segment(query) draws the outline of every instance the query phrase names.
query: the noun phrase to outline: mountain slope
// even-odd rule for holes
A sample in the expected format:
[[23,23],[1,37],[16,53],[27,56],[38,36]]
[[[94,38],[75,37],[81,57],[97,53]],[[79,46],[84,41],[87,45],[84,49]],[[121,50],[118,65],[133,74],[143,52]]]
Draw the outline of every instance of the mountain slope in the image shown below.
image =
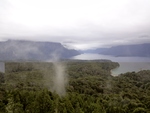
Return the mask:
[[9,41],[1,42],[0,43],[0,59],[1,61],[6,60],[47,60],[59,58],[68,58],[75,55],[77,55],[80,53],[77,51],[72,49],[72,50],[66,48],[62,45],[60,43],[48,42],[37,42],[31,41],[13,40],[7,40]]
[[105,51],[109,48],[96,48],[98,49],[94,49],[82,50],[79,52],[83,53],[100,53]]
[[115,46],[105,50],[105,51],[99,53],[102,54],[106,55],[121,56],[133,56],[146,57],[150,57],[150,44],[148,43],[144,44],[140,44],[134,45],[125,45]]

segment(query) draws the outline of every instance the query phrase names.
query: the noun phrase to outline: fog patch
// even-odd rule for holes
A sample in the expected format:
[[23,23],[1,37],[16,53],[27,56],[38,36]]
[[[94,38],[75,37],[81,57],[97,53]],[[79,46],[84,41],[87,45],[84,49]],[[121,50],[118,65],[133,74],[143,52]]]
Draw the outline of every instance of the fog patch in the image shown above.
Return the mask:
[[27,41],[13,40],[9,40],[4,42],[0,45],[1,49],[0,47],[0,52],[2,56],[0,56],[1,59],[4,60],[16,60],[25,59],[23,60],[34,59],[31,57],[35,56],[33,57],[37,56],[37,58],[42,54],[39,50],[39,45],[35,44],[37,43]]
[[66,91],[65,87],[67,83],[67,79],[65,71],[66,68],[63,63],[59,61],[55,61],[54,63],[53,61],[55,73],[53,80],[54,86],[53,85],[53,90],[57,92],[56,93],[60,95],[61,96],[65,95]]
[[64,62],[60,60],[60,53],[61,49],[59,50],[57,50],[50,55],[51,57],[51,59],[46,62],[48,62],[52,63],[52,67],[48,67],[53,69],[48,71],[50,73],[45,73],[44,78],[45,79],[44,82],[45,80],[44,84],[50,91],[55,92],[60,96],[64,96],[66,93],[66,86],[68,81],[66,71],[66,67]]

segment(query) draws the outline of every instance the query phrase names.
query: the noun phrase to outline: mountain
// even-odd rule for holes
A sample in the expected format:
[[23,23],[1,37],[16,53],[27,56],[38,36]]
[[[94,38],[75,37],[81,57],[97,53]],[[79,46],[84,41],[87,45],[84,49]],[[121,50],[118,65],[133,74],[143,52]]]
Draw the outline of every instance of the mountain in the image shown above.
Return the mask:
[[142,44],[130,45],[122,45],[116,46],[109,48],[102,52],[99,52],[99,54],[109,55],[118,56],[133,56],[146,57],[150,57],[150,44],[148,43],[144,43],[146,44]]
[[36,42],[32,41],[16,40],[7,40],[9,41],[1,42],[0,43],[0,59],[1,61],[14,60],[39,60],[43,61],[53,59],[59,58],[63,59],[67,58],[80,54],[78,51],[72,49],[68,49],[63,46],[63,45],[59,43],[49,42]]
[[79,52],[83,53],[100,53],[107,50],[109,48],[96,48],[98,49],[94,49],[82,50]]

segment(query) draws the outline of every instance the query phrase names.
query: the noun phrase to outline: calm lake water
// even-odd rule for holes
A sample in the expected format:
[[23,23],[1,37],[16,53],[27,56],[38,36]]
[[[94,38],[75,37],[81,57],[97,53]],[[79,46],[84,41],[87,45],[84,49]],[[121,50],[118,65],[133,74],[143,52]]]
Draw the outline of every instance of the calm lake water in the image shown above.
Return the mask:
[[115,62],[117,62],[121,65],[117,68],[112,70],[111,72],[113,76],[116,76],[122,73],[130,72],[134,71],[137,72],[141,70],[150,70],[150,58],[146,57],[116,57],[107,55],[93,54],[80,54],[82,55],[78,55],[71,58],[73,59],[86,60],[93,60],[104,59],[108,59]]

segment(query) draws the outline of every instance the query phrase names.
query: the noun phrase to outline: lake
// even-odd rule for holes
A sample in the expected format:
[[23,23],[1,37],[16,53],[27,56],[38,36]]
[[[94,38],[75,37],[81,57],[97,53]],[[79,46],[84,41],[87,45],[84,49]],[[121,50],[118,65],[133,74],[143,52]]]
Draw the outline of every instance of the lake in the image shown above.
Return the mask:
[[114,62],[118,62],[120,65],[119,67],[112,70],[111,72],[113,76],[116,76],[122,73],[131,72],[135,71],[136,72],[140,71],[141,70],[150,70],[150,58],[148,57],[116,57],[107,55],[95,54],[80,54],[82,55],[78,55],[71,58],[72,59],[87,60],[93,60],[104,59],[108,59]]

